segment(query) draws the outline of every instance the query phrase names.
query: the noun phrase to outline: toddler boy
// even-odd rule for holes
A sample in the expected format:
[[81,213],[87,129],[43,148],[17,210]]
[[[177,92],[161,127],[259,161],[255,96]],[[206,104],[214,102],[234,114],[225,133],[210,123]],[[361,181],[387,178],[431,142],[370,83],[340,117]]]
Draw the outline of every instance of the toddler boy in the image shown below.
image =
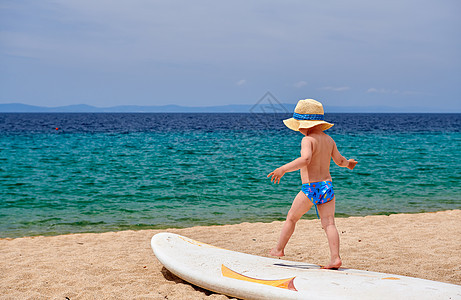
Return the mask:
[[353,159],[347,159],[340,154],[333,139],[323,132],[334,125],[324,121],[324,113],[322,104],[312,99],[299,100],[294,112],[293,117],[283,121],[288,128],[301,132],[304,136],[301,143],[301,156],[293,161],[282,166],[269,173],[266,177],[271,177],[271,182],[278,183],[285,173],[300,170],[302,185],[301,190],[294,199],[283,226],[277,245],[270,251],[271,255],[280,257],[284,255],[284,248],[294,231],[296,222],[314,205],[328,240],[331,258],[329,264],[322,268],[329,269],[338,269],[342,264],[339,252],[339,237],[334,218],[335,210],[335,198],[331,176],[329,170],[331,157],[338,166],[353,169],[358,162]]

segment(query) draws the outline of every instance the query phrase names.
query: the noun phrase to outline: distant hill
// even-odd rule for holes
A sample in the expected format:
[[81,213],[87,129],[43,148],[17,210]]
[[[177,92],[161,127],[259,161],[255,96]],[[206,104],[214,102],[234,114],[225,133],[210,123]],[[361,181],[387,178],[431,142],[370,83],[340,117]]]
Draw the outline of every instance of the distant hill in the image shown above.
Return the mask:
[[[97,107],[83,104],[54,107],[46,107],[29,105],[18,103],[9,103],[7,104],[0,104],[0,112],[29,112],[34,113],[45,112],[49,113],[54,112],[98,113],[135,112],[144,113],[167,112],[176,112],[180,113],[195,112],[235,112],[242,113],[249,112],[253,105],[233,105],[213,106],[193,107],[174,105],[152,106],[144,106],[128,105],[108,107]],[[287,104],[289,108],[291,104]],[[283,108],[282,110],[279,112],[283,112]]]
[[[264,112],[272,113],[276,112],[283,113],[292,113],[296,104],[284,103],[269,103],[258,103],[251,105],[232,105],[210,106],[196,106],[194,107],[174,105],[152,106],[144,106],[128,105],[108,107],[97,107],[84,104],[53,107],[48,107],[36,106],[18,103],[0,104],[0,113],[12,113],[16,112],[21,113],[155,113],[160,112],[183,113],[203,112],[206,113],[251,113]],[[326,113],[392,113],[423,112],[433,112],[433,109],[418,107],[400,107],[402,108],[380,106],[358,107],[325,106]]]

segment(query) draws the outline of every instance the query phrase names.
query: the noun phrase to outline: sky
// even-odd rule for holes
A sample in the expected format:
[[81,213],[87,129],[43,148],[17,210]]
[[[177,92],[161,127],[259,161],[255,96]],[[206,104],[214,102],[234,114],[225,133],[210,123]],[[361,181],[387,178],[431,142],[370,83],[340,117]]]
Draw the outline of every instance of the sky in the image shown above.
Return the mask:
[[418,107],[432,108],[434,112],[443,111],[461,112],[461,2],[456,0],[429,1],[425,0],[352,1],[271,1],[236,0],[232,1],[148,0],[0,0],[0,103],[20,103],[44,106],[87,104],[102,107],[121,105],[168,105],[203,106],[256,103],[266,92],[271,92],[280,102],[295,103],[301,99],[312,98],[330,106],[383,106],[398,107],[405,111]]

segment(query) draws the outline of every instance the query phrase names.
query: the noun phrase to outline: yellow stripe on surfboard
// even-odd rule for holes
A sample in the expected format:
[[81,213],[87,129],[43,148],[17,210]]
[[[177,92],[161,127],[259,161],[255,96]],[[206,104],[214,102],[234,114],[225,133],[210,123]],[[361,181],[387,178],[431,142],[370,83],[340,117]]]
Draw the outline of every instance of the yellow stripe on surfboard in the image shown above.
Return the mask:
[[270,280],[258,279],[246,276],[238,273],[234,271],[223,265],[221,267],[222,275],[225,277],[256,283],[263,284],[280,288],[288,289],[290,290],[297,291],[295,287],[293,282],[295,277],[284,279],[274,280]]
[[181,236],[177,236],[182,240],[194,245],[202,247],[215,248],[220,249],[224,249],[222,248],[208,244],[201,242],[188,238],[183,237]]

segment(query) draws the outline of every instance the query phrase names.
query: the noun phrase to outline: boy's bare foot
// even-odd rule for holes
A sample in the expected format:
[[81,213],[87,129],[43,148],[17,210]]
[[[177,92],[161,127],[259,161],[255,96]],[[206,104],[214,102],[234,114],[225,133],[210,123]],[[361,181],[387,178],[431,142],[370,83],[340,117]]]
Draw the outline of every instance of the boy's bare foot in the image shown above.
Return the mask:
[[273,256],[281,257],[284,256],[284,250],[280,250],[280,251],[275,248],[273,248],[270,252],[269,254]]
[[326,266],[322,266],[321,269],[330,269],[337,270],[342,264],[342,262],[340,258],[336,258],[338,259],[333,260]]

